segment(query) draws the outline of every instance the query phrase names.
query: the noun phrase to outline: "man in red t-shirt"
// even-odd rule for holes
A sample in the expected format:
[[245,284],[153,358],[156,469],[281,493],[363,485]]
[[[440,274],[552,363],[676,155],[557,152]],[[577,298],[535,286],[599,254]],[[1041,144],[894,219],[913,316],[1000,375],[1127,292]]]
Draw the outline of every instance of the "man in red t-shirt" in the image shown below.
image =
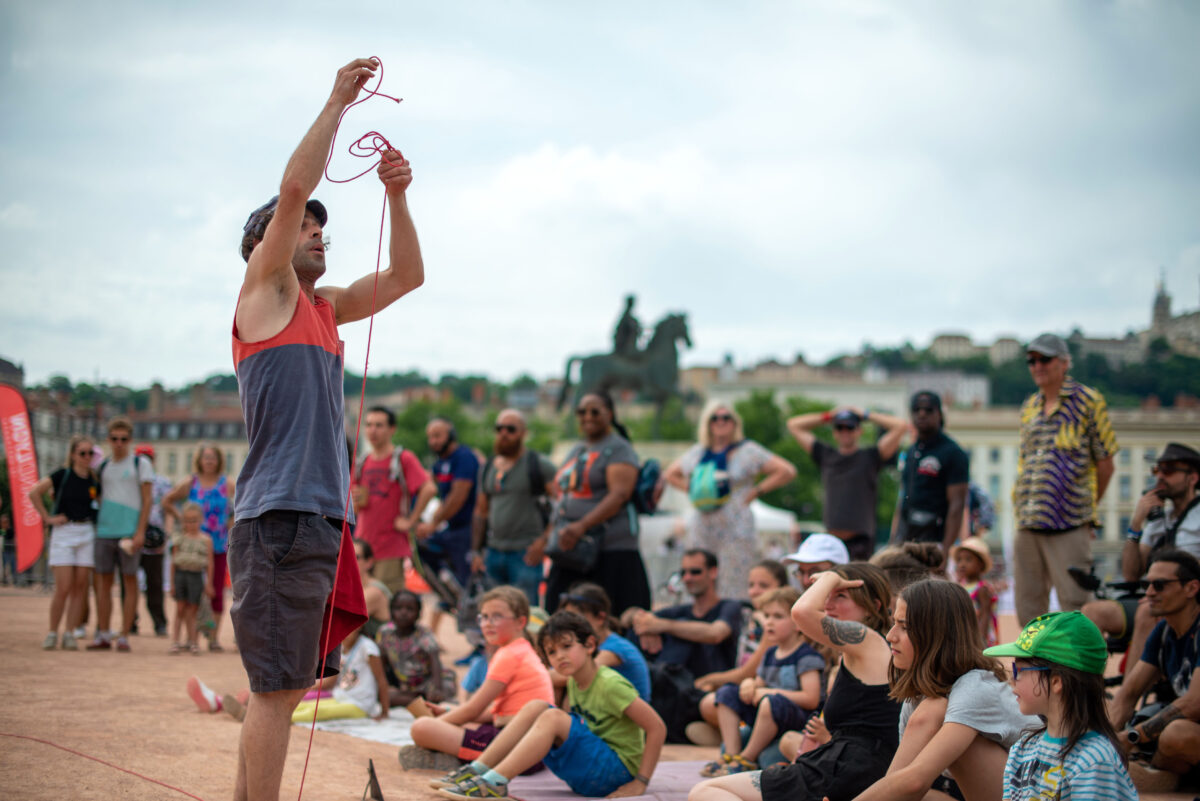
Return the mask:
[[384,583],[394,593],[404,588],[404,559],[412,555],[408,532],[416,524],[429,501],[437,494],[436,486],[413,452],[393,445],[393,437],[396,432],[396,415],[386,407],[377,406],[368,410],[364,420],[370,454],[355,467],[352,488],[357,517],[356,538],[370,544],[375,560],[373,576]]

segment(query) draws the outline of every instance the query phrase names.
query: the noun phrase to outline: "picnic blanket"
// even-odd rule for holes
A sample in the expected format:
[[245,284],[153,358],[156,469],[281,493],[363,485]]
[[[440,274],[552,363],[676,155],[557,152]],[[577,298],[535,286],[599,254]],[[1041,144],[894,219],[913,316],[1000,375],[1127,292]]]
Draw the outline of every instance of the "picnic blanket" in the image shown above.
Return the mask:
[[[645,794],[629,798],[644,801],[685,801],[691,788],[702,780],[698,772],[705,763],[701,761],[676,762],[660,761]],[[564,782],[546,769],[534,775],[517,777],[509,785],[509,796],[520,801],[578,801],[580,797],[572,792]]]
[[[389,717],[381,721],[365,718],[322,721],[316,723],[317,730],[335,732],[395,746],[412,745],[411,728],[414,718],[405,708],[392,708],[389,713]],[[294,724],[307,730],[312,725],[310,720]]]

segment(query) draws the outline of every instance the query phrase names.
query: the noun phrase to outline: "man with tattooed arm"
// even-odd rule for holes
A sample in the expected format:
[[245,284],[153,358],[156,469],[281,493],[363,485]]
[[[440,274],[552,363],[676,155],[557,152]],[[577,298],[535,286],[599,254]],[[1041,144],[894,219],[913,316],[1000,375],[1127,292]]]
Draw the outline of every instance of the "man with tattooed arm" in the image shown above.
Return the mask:
[[[1193,789],[1200,785],[1200,561],[1187,552],[1169,548],[1154,555],[1144,581],[1151,614],[1163,618],[1151,632],[1139,661],[1131,668],[1109,706],[1110,720],[1118,730],[1131,722],[1136,701],[1154,684],[1164,680],[1170,684],[1175,699],[1149,719],[1125,729],[1120,735],[1134,759],[1130,761],[1129,772],[1140,792],[1164,792],[1174,790],[1181,782]],[[1149,765],[1136,759],[1139,754],[1149,759]]]

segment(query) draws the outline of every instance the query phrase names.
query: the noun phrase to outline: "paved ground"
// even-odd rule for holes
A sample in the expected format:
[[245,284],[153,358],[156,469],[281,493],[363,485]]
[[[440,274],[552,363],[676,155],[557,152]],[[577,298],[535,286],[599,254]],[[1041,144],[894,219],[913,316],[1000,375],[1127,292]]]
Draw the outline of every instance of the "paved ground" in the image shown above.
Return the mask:
[[[40,590],[3,587],[0,591],[0,672],[10,682],[7,701],[0,707],[0,734],[18,734],[46,740],[183,789],[204,801],[231,798],[239,727],[229,716],[200,714],[183,691],[187,677],[197,675],[217,690],[237,690],[246,684],[237,653],[168,656],[166,640],[143,635],[133,639],[133,654],[41,651],[49,600]],[[41,743],[0,735],[0,798],[13,800],[146,801],[186,797],[145,780]],[[316,732],[302,798],[355,801],[362,797],[367,759],[374,759],[386,799],[436,798],[426,787],[427,775],[402,771],[391,747],[334,733]],[[284,776],[281,798],[296,798],[305,759],[305,735],[295,727]],[[709,750],[682,746],[668,746],[664,759],[705,759]],[[444,641],[455,644],[448,657],[461,655],[462,641],[450,635],[451,620],[444,621]],[[1182,794],[1157,799],[1189,799]]]

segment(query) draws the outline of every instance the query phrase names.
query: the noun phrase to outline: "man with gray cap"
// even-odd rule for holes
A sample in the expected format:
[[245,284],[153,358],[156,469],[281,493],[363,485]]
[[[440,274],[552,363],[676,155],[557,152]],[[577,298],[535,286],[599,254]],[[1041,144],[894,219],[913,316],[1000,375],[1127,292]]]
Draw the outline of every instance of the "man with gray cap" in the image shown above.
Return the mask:
[[1069,575],[1069,566],[1090,566],[1094,512],[1113,474],[1113,456],[1119,450],[1102,394],[1068,377],[1072,358],[1065,342],[1054,334],[1041,334],[1026,347],[1028,368],[1039,390],[1028,398],[1021,409],[1018,475],[1012,498],[1018,525],[1014,545],[1014,590],[1017,619],[1022,626],[1048,609],[1050,585],[1055,588],[1062,610],[1079,611],[1089,596]]
[[234,600],[230,615],[252,692],[241,731],[235,800],[277,799],[294,706],[318,678],[338,673],[338,642],[366,616],[359,587],[356,610],[351,594],[358,578],[353,559],[344,559],[326,643],[334,647],[322,647],[322,623],[338,563],[350,476],[344,429],[343,388],[343,350],[337,326],[365,318],[423,284],[423,263],[404,194],[413,177],[408,163],[397,151],[384,152],[377,171],[386,193],[390,228],[389,265],[375,276],[370,274],[345,288],[314,285],[325,272],[324,226],[329,217],[323,204],[309,197],[319,183],[342,111],[353,102],[379,65],[370,59],[357,59],[339,70],[329,100],[287,163],[277,197],[252,213],[244,229],[241,252],[247,264],[233,325],[233,355],[250,447],[236,485],[236,521],[228,545]]
[[[1169,443],[1151,467],[1156,483],[1140,497],[1136,505],[1127,530],[1121,557],[1122,580],[1133,583],[1143,577],[1154,554],[1164,549],[1177,548],[1200,558],[1200,494],[1196,491],[1200,476],[1200,451],[1178,443]],[[1129,639],[1128,652],[1138,656],[1156,620],[1149,612],[1147,598],[1119,600],[1095,600],[1084,605],[1081,611],[1109,637]]]

